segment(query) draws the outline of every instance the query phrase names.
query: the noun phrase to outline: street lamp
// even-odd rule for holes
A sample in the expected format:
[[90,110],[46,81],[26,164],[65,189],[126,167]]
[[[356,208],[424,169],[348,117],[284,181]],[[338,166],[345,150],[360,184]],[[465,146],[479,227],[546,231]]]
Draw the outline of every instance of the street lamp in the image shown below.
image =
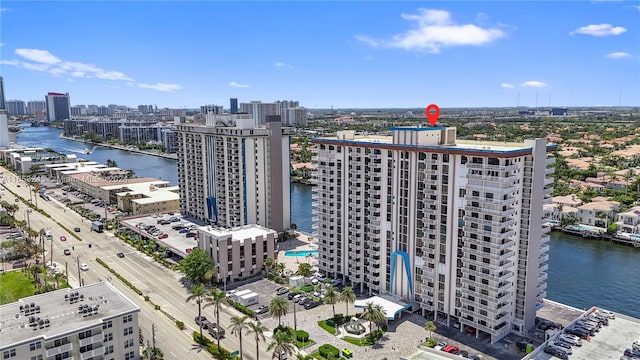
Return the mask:
[[29,214],[33,211],[30,209],[26,209],[25,213],[26,213],[27,224],[28,228],[27,230],[30,243],[32,241],[31,234],[30,219]]

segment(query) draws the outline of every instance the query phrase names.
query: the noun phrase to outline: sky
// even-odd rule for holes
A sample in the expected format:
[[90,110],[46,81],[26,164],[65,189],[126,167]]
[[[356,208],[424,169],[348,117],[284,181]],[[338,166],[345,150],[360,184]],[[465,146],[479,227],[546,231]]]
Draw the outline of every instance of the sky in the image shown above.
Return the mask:
[[443,107],[582,106],[640,106],[640,1],[502,1],[395,2],[232,1],[111,1],[1,1],[0,6],[0,69],[7,99],[42,100],[48,91],[70,93],[72,105],[84,104],[136,106],[143,103],[172,108],[197,108],[208,103],[229,107],[229,97],[237,97],[240,102],[286,100],[297,100],[307,108],[419,108],[433,103]]

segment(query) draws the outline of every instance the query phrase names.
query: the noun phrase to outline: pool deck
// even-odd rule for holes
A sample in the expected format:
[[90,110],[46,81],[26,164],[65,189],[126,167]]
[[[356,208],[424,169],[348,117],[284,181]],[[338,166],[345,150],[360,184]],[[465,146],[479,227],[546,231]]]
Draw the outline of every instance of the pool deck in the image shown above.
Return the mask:
[[297,238],[278,243],[277,262],[285,264],[286,269],[296,273],[299,263],[308,262],[312,265],[314,273],[317,269],[317,265],[318,261],[316,257],[296,256],[285,256],[286,251],[308,251],[310,250],[317,251],[318,247],[314,238],[312,241],[308,241],[309,235],[296,232]]

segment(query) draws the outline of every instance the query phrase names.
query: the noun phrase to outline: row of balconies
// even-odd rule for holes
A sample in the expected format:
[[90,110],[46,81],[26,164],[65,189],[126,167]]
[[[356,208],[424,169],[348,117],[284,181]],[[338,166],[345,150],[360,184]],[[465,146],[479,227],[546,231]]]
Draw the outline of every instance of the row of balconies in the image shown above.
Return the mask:
[[518,169],[519,165],[517,164],[505,165],[499,165],[479,164],[475,163],[467,162],[467,168],[472,169],[480,169],[494,171],[505,171],[510,172]]
[[474,244],[480,247],[489,247],[494,250],[501,251],[507,250],[515,245],[515,241],[511,239],[504,239],[500,241],[496,239],[492,238],[489,242],[483,240],[479,238],[472,238],[468,236],[464,236],[463,240],[465,244],[464,249],[468,248],[468,244]]

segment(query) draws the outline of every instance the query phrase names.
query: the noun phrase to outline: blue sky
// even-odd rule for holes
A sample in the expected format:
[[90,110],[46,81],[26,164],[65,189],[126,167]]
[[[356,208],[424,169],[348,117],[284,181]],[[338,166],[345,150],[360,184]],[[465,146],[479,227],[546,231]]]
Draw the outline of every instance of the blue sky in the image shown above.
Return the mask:
[[239,97],[239,101],[293,99],[310,108],[423,107],[433,102],[443,107],[515,106],[518,98],[521,106],[545,106],[590,105],[614,106],[621,105],[640,106],[640,2],[611,1],[385,2],[248,2],[82,1],[64,2],[58,1],[32,2],[2,1],[0,16],[0,63],[7,99],[42,100],[46,91],[70,92],[72,104],[155,104],[160,107],[191,108],[212,103],[229,107],[229,97]]

